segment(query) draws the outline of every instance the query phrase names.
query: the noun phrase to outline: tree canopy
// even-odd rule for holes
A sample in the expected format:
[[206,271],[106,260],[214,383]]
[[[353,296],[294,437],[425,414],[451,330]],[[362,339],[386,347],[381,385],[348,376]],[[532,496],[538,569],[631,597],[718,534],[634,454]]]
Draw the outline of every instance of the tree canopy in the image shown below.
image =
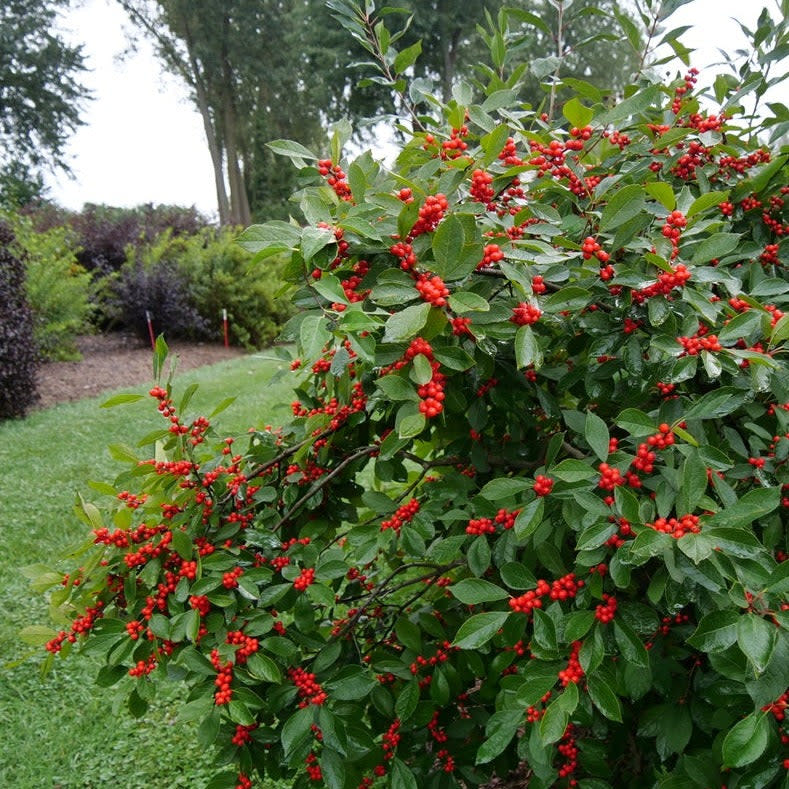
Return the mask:
[[36,169],[44,165],[66,168],[65,147],[69,137],[83,122],[80,115],[83,102],[90,94],[79,80],[85,66],[82,47],[68,44],[55,28],[58,11],[68,5],[70,0],[6,0],[0,7],[0,167],[13,169],[18,174],[20,166]]
[[[230,3],[213,0],[118,0],[136,27],[153,41],[157,52],[167,68],[184,79],[201,114],[214,169],[220,222],[246,224],[253,217],[287,216],[287,200],[296,185],[295,175],[278,167],[266,143],[283,137],[309,146],[325,144],[330,123],[348,118],[357,126],[361,120],[397,111],[391,85],[365,79],[356,88],[367,53],[339,24],[330,3],[319,0],[240,0]],[[557,10],[548,3],[537,4],[517,0],[521,25],[512,35],[511,55],[521,66],[517,87],[525,102],[538,106],[546,94],[539,85],[561,65],[561,73],[581,78],[613,91],[625,82],[636,61],[635,49],[609,47],[616,4],[608,0],[578,0],[565,15],[561,40],[556,40]],[[411,48],[416,57],[420,39],[424,42],[413,66],[415,75],[433,86],[446,99],[459,76],[476,77],[472,64],[478,61],[486,44],[480,29],[490,25],[503,5],[502,0],[488,0],[458,8],[445,0],[419,4],[409,0],[401,5],[411,19],[399,48]]]

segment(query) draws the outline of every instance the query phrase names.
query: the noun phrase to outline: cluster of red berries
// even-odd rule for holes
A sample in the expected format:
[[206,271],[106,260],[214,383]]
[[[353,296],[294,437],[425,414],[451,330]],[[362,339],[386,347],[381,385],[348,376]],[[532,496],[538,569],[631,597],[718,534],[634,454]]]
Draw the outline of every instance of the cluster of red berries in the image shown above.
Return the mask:
[[239,773],[237,777],[237,784],[235,789],[252,789],[253,785],[251,779],[247,775],[243,773]]
[[445,394],[444,390],[446,378],[444,374],[440,372],[440,363],[436,361],[431,361],[432,376],[430,381],[418,387],[417,392],[420,399],[419,410],[427,418],[432,418],[443,412],[443,402],[445,398]]
[[312,752],[310,752],[305,759],[306,769],[307,774],[310,780],[317,782],[318,781],[322,781],[323,777],[321,768],[317,760],[317,756]]
[[492,519],[483,517],[484,518],[473,519],[469,520],[465,532],[470,535],[482,535],[495,533],[496,527]]
[[609,520],[618,524],[618,531],[606,540],[605,545],[612,548],[617,549],[623,545],[627,539],[635,536],[630,524],[625,518],[615,518],[614,516],[610,516]]
[[458,316],[451,319],[453,335],[460,336],[468,335],[473,337],[471,329],[471,318]]
[[351,190],[347,180],[347,176],[339,165],[334,165],[330,159],[318,160],[318,168],[320,175],[326,178],[327,183],[334,191],[341,200],[350,201],[352,200]]
[[293,584],[294,589],[298,591],[303,591],[313,584],[315,579],[315,572],[314,568],[303,568],[298,576],[294,579]]
[[288,676],[291,681],[297,688],[298,694],[301,699],[298,707],[303,708],[311,704],[319,706],[325,703],[328,697],[320,684],[316,682],[316,675],[306,671],[300,667],[293,667],[288,669]]
[[473,201],[485,204],[489,210],[493,210],[495,207],[492,202],[495,196],[495,192],[491,186],[494,177],[489,173],[481,169],[475,169],[472,173],[470,195]]
[[714,352],[721,351],[722,347],[718,339],[717,335],[708,333],[701,328],[698,332],[691,336],[681,336],[676,338],[678,343],[685,349],[679,356],[689,355],[693,356],[697,355],[702,351]]
[[640,290],[634,290],[632,293],[632,299],[634,303],[641,304],[647,299],[661,295],[668,296],[674,288],[682,288],[691,278],[691,273],[684,264],[679,264],[669,272],[664,271],[659,274],[656,282],[651,284]]
[[529,145],[534,156],[528,160],[529,164],[537,167],[537,177],[541,178],[548,174],[557,180],[567,179],[568,187],[573,194],[581,197],[588,196],[590,190],[585,181],[577,175],[575,171],[566,164],[566,150],[577,151],[583,148],[583,140],[570,140],[565,143],[559,140],[551,140],[549,144],[545,145],[536,140],[530,140]]
[[237,747],[240,747],[252,741],[251,732],[253,731],[258,727],[258,723],[247,725],[237,724],[235,731],[231,739],[231,743]]
[[543,579],[538,579],[535,590],[529,590],[522,595],[509,600],[509,607],[516,612],[530,614],[534,608],[541,608],[543,604],[542,598],[547,597],[553,600],[567,600],[575,597],[580,589],[584,587],[584,581],[576,578],[575,573],[570,573],[549,583]]
[[421,669],[428,667],[432,667],[448,661],[450,652],[454,649],[449,641],[443,641],[436,649],[436,653],[429,657],[425,657],[419,654],[410,665],[410,671],[412,675],[417,675]]
[[381,527],[381,532],[391,528],[399,535],[403,524],[410,522],[420,509],[420,502],[413,497],[409,502],[399,507],[393,515],[388,519],[382,522]]
[[382,741],[382,748],[384,752],[384,759],[389,761],[393,759],[401,737],[399,733],[400,723],[399,718],[395,718],[387,731],[383,734]]
[[582,255],[584,260],[590,260],[594,255],[602,265],[608,262],[610,257],[608,253],[603,250],[601,246],[594,237],[589,236],[585,238],[582,244]]
[[613,621],[617,608],[617,601],[615,597],[611,595],[603,594],[604,603],[596,606],[595,611],[595,618],[603,624]]
[[691,514],[687,514],[678,519],[673,517],[668,519],[664,518],[658,518],[652,523],[646,523],[645,525],[657,531],[666,533],[675,539],[679,539],[687,534],[700,532],[699,517]]
[[409,271],[415,267],[417,262],[417,258],[415,254],[411,243],[402,241],[398,241],[389,248],[390,253],[397,258],[401,269],[405,271]]
[[215,704],[219,706],[227,704],[231,701],[233,695],[233,691],[231,686],[233,678],[233,665],[231,661],[222,663],[218,650],[214,649],[211,653],[210,658],[212,664],[217,674],[214,683],[217,689],[214,694]]
[[495,523],[501,525],[503,529],[508,530],[513,528],[516,520],[521,511],[522,510],[517,510],[509,511],[501,507],[498,511],[495,517]]
[[[557,751],[563,757],[564,762],[558,769],[558,774],[559,778],[568,778],[576,771],[578,764],[579,749],[576,744],[574,724],[569,723],[557,747]],[[577,786],[577,781],[571,778],[568,782],[569,786]]]
[[519,326],[528,325],[536,323],[542,314],[542,311],[536,305],[532,305],[526,302],[520,302],[517,307],[512,308],[513,314],[509,320]]
[[627,480],[617,468],[612,466],[604,462],[599,464],[598,469],[600,473],[600,478],[597,486],[604,490],[612,491],[618,486],[625,484]]
[[483,252],[483,258],[477,265],[477,270],[490,266],[504,259],[505,255],[498,244],[493,243],[485,245]]
[[352,273],[348,278],[341,281],[341,285],[345,294],[347,300],[351,303],[355,303],[363,301],[370,293],[370,289],[359,291],[358,289],[363,279],[369,271],[370,265],[368,261],[364,260],[359,260],[352,266]]
[[541,497],[547,496],[551,493],[554,483],[553,479],[544,475],[536,475],[533,490],[536,496]]
[[582,641],[575,641],[571,646],[571,651],[566,668],[558,672],[558,677],[563,687],[571,683],[576,684],[582,680],[584,672],[579,660],[579,653],[582,646]]
[[227,590],[233,589],[238,587],[238,578],[242,576],[244,572],[243,568],[237,566],[231,570],[223,574],[222,584]]
[[418,236],[435,230],[449,206],[448,200],[444,194],[439,193],[435,195],[428,195],[419,210],[418,218],[411,230],[409,234],[409,240],[412,240]]
[[423,300],[437,307],[446,307],[449,291],[442,279],[438,275],[431,276],[424,274],[418,277],[415,283],[415,287],[419,292]]

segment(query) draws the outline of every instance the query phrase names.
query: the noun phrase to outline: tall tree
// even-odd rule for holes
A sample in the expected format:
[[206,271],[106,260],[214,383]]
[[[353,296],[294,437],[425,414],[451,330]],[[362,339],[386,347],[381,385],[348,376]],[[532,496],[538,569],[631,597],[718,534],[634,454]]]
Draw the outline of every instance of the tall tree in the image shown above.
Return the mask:
[[259,139],[270,140],[278,136],[296,137],[307,141],[321,130],[321,116],[306,97],[310,85],[298,67],[298,57],[286,49],[294,31],[292,16],[298,3],[293,0],[118,0],[133,21],[153,42],[157,52],[167,67],[182,78],[191,89],[193,99],[202,117],[207,142],[213,165],[220,219],[222,223],[248,224],[251,220],[250,195],[262,202],[260,182],[266,180],[261,158],[265,159]]
[[0,168],[12,175],[22,172],[34,173],[43,166],[66,168],[65,145],[70,136],[82,122],[81,115],[83,101],[89,97],[89,92],[79,81],[80,73],[86,69],[82,47],[67,44],[54,28],[59,11],[69,5],[70,0],[4,0],[0,5]]
[[[326,0],[118,0],[136,26],[150,38],[166,67],[184,80],[201,115],[213,164],[220,222],[248,224],[250,220],[288,215],[287,197],[293,192],[295,171],[283,168],[265,144],[274,139],[287,138],[323,148],[329,123],[349,116],[356,126],[362,118],[378,118],[394,108],[391,89],[372,80],[358,87],[367,53],[337,22]],[[571,74],[606,85],[621,84],[628,69],[626,55],[612,54],[606,37],[615,23],[611,14],[618,4],[613,0],[578,0],[574,2],[514,0],[507,4],[521,9],[524,26],[514,52],[523,64],[561,52],[562,74]],[[478,28],[488,26],[504,4],[504,0],[487,0],[459,5],[450,0],[400,0],[412,22],[397,45],[401,50],[422,38],[422,55],[414,65],[416,75],[430,79],[445,99],[460,76],[474,77],[473,64],[485,58],[486,47]],[[521,86],[524,100],[536,106],[545,94],[540,86],[541,72],[531,73],[524,65]],[[560,22],[556,5],[569,7]],[[461,73],[459,62],[468,64]],[[582,38],[591,39],[584,48]]]

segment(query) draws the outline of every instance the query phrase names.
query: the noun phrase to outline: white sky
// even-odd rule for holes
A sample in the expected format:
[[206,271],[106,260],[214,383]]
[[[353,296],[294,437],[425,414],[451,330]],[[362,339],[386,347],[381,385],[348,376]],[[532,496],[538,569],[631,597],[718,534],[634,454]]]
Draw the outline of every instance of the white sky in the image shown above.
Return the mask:
[[[47,178],[51,198],[68,208],[79,209],[86,201],[121,206],[133,206],[148,202],[194,206],[212,216],[216,210],[213,176],[200,116],[188,100],[186,88],[173,76],[163,73],[147,42],[141,40],[138,53],[120,62],[116,58],[126,48],[126,15],[113,0],[85,0],[80,7],[69,13],[62,23],[75,43],[84,42],[90,72],[84,75],[84,82],[93,92],[95,100],[87,104],[83,126],[76,133],[66,150],[75,176],[71,180],[59,172]],[[686,45],[697,50],[691,60],[699,69],[719,60],[718,47],[732,53],[746,43],[732,16],[752,28],[763,3],[749,3],[742,0],[693,0],[672,15],[669,26],[694,25],[682,38]]]

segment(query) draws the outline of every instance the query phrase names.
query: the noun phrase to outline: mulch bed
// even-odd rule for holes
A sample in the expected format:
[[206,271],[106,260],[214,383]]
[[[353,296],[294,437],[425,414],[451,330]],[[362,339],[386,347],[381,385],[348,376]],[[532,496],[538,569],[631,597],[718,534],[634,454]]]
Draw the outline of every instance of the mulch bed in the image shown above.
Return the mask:
[[[152,382],[152,352],[149,345],[141,343],[135,336],[121,332],[78,337],[77,345],[82,355],[82,360],[73,362],[49,362],[40,366],[37,375],[37,385],[39,396],[35,408],[42,409],[58,403],[74,401],[96,396],[113,389],[144,385]],[[174,341],[168,344],[172,355],[178,355],[177,371],[181,372],[244,355],[245,351],[239,348],[225,348],[220,344],[194,343]]]

